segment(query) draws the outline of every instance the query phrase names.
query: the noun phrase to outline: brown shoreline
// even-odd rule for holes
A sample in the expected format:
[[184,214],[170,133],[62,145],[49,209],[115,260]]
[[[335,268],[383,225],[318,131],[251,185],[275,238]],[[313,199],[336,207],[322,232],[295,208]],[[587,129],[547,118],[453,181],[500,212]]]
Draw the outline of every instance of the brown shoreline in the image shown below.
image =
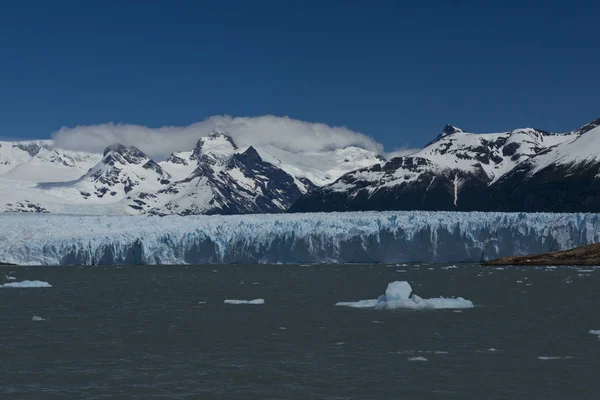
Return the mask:
[[521,256],[514,256],[504,257],[482,263],[483,266],[507,266],[511,265],[518,266],[541,266],[564,265],[583,266],[600,265],[600,243],[587,245],[578,247],[569,250],[552,252],[547,253]]

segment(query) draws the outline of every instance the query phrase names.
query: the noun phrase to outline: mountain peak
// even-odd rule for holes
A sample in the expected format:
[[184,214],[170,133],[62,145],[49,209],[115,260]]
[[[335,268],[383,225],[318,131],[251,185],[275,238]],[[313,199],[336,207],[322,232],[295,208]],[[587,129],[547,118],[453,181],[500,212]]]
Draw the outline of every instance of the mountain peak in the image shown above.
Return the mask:
[[110,159],[111,160],[115,158],[119,159],[120,158],[129,163],[134,164],[138,164],[149,159],[149,157],[143,152],[134,146],[127,147],[121,144],[116,143],[109,146],[105,149],[103,155],[105,160]]
[[441,133],[434,139],[430,142],[425,145],[425,147],[426,147],[434,143],[447,136],[457,133],[463,133],[465,132],[461,129],[449,124],[446,124]]
[[233,140],[233,138],[227,133],[215,131],[205,137],[201,137],[198,141],[193,151],[191,158],[193,160],[197,159],[206,151],[221,154],[231,155],[238,147]]
[[581,135],[599,126],[600,126],[600,117],[599,117],[577,129],[572,132],[572,133]]
[[440,135],[440,137],[442,137],[456,133],[460,133],[464,132],[463,130],[452,125],[448,124],[446,124]]

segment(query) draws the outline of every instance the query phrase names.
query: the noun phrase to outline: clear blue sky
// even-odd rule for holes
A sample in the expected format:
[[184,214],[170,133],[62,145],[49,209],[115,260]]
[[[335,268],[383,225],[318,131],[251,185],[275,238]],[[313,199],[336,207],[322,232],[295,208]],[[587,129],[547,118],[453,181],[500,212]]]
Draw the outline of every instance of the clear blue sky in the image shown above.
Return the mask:
[[0,2],[0,136],[18,138],[43,138],[64,125],[122,122],[152,126],[189,124],[215,114],[246,116],[273,114],[349,127],[374,137],[389,149],[401,146],[422,146],[449,122],[470,131],[502,131],[527,125],[555,131],[568,131],[600,115],[600,32],[598,21],[600,2],[504,1],[258,1],[8,1]]

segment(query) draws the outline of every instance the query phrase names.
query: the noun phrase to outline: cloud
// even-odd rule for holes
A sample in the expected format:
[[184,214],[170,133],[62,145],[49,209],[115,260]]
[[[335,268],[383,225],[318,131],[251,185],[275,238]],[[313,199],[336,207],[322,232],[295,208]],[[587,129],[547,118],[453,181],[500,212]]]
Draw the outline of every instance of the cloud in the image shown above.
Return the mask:
[[416,148],[397,148],[390,152],[385,153],[385,157],[389,160],[396,157],[410,156],[421,150],[422,149]]
[[181,127],[169,126],[154,128],[139,125],[110,123],[62,128],[53,134],[56,147],[72,150],[95,152],[102,152],[108,145],[119,143],[128,146],[134,145],[155,159],[165,159],[173,152],[191,150],[199,138],[216,131],[230,133],[238,146],[259,145],[272,145],[291,152],[329,150],[351,146],[356,146],[379,153],[383,153],[383,147],[371,137],[344,127],[333,127],[326,124],[301,121],[287,117],[280,117],[269,115],[254,117],[233,117],[225,115],[210,117],[200,122]]

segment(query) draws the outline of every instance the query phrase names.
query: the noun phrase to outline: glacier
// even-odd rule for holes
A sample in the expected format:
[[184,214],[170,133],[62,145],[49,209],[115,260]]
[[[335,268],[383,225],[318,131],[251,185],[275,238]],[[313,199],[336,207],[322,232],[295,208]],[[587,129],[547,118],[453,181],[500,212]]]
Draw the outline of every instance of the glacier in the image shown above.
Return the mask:
[[0,214],[0,262],[28,265],[204,264],[231,264],[284,263],[289,264],[328,263],[476,262],[509,255],[518,255],[568,249],[579,245],[600,242],[600,214],[446,212],[368,212],[209,216],[204,215],[153,217],[129,216],[93,216],[45,214]]

